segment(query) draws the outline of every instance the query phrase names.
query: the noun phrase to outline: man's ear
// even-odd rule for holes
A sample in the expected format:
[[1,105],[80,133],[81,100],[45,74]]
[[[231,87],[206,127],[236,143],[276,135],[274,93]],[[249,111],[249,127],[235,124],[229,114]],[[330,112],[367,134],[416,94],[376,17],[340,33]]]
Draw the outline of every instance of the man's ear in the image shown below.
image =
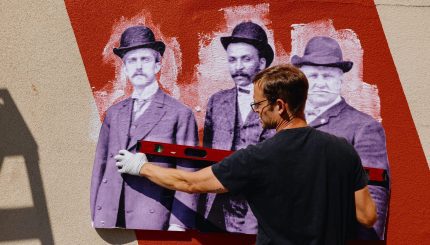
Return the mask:
[[344,72],[339,68],[339,78],[341,82],[342,85],[344,77]]
[[266,59],[264,58],[260,58],[259,61],[259,70],[261,71],[265,69],[266,67]]
[[159,61],[155,63],[155,74],[157,74],[161,69],[161,61]]
[[282,100],[281,99],[277,99],[275,102],[275,106],[277,110],[277,113],[280,115],[284,115],[282,114],[286,113],[287,108],[287,104]]
[[278,115],[279,115],[283,118],[288,118],[289,121],[291,117],[292,116],[290,110],[288,103],[285,102],[281,99],[277,99],[275,103],[276,108],[277,106],[277,111]]

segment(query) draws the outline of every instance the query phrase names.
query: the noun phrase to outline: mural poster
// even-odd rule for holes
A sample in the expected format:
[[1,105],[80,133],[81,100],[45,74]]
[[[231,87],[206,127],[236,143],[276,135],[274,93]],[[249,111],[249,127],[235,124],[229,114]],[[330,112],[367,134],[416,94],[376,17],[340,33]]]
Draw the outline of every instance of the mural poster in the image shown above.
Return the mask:
[[[338,10],[339,4],[325,1],[315,2],[274,1],[179,1],[174,3],[165,1],[123,2],[112,1],[102,6],[92,3],[81,4],[75,1],[65,1],[94,96],[94,116],[89,135],[97,142],[91,187],[91,219],[95,228],[121,228],[141,230],[192,230],[256,234],[258,224],[248,204],[243,197],[226,194],[190,194],[171,191],[157,186],[144,178],[118,174],[114,157],[121,148],[136,152],[138,139],[234,151],[270,138],[276,132],[261,128],[258,115],[250,106],[253,101],[253,78],[259,71],[275,65],[290,63],[300,68],[310,80],[306,116],[309,126],[346,138],[357,150],[364,166],[383,169],[390,178],[390,166],[398,161],[389,156],[390,148],[386,138],[392,119],[389,115],[391,105],[383,94],[390,85],[390,79],[397,76],[393,67],[384,70],[378,57],[388,57],[385,39],[348,13],[362,12],[361,18],[371,18],[375,13],[373,1],[352,1],[349,6],[342,5],[343,14]],[[359,227],[360,239],[385,239],[390,191],[390,186],[371,185],[370,190],[378,210],[378,220],[373,228]],[[156,162],[161,166],[194,171],[203,167],[193,162],[162,158],[151,158],[150,162]]]

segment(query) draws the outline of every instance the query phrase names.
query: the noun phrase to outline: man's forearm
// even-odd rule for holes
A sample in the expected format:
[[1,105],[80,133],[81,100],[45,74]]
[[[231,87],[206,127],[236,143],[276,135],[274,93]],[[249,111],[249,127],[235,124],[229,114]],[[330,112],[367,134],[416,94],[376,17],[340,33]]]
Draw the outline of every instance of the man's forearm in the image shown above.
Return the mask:
[[131,153],[126,150],[120,150],[118,154],[114,157],[117,161],[116,164],[119,173],[124,174],[138,175],[147,178],[151,181],[165,188],[190,193],[197,193],[210,192],[223,193],[228,191],[219,181],[215,176],[210,166],[195,172],[189,172],[177,169],[160,167],[154,164],[149,163],[144,153]]
[[365,226],[365,227],[370,228],[374,225],[377,219],[377,216],[376,207],[375,203],[371,197],[367,186],[361,190],[355,191],[356,218],[358,222]]
[[189,178],[189,172],[177,169],[160,167],[156,165],[149,163],[145,163],[140,170],[140,175],[147,178],[153,182],[159,185],[168,189],[181,191],[189,193],[195,192],[192,190]]

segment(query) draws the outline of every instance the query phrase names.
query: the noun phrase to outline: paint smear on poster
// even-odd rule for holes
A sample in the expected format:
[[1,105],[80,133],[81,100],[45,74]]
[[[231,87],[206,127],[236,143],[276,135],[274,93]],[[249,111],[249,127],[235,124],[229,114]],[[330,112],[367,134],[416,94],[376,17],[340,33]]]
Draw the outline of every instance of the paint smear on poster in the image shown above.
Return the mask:
[[341,94],[350,105],[359,110],[371,116],[378,121],[381,122],[382,120],[380,112],[380,99],[378,95],[378,90],[376,85],[372,85],[363,81],[363,54],[364,52],[361,46],[360,41],[357,35],[353,30],[347,29],[337,30],[334,28],[332,20],[321,20],[315,22],[304,24],[296,24],[292,25],[291,38],[291,55],[297,55],[302,56],[304,52],[307,42],[312,38],[316,36],[327,36],[336,39],[342,49],[343,55],[343,59],[351,61],[354,63],[351,71],[344,74],[342,86],[341,90]]

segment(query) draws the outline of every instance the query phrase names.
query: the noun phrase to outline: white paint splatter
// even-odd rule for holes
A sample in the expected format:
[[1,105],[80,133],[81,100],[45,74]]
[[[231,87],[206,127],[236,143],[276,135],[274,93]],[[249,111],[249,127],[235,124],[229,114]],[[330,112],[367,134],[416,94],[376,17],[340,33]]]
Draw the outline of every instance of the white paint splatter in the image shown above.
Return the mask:
[[380,99],[378,95],[378,90],[376,85],[371,85],[363,81],[363,50],[359,39],[357,35],[353,30],[347,29],[337,30],[334,28],[332,20],[322,20],[306,24],[293,24],[291,34],[292,40],[291,44],[292,48],[291,56],[296,55],[302,56],[307,43],[312,37],[319,36],[328,36],[338,41],[343,53],[343,59],[346,60],[353,61],[354,65],[350,71],[344,74],[344,80],[342,84],[341,94],[350,105],[359,110],[370,115],[379,122],[383,121],[380,114]]
[[98,141],[99,133],[101,126],[101,122],[99,118],[99,115],[95,101],[96,100],[92,100],[91,103],[90,107],[91,109],[91,118],[88,129],[89,137],[93,142],[97,142]]
[[[219,39],[224,36],[230,36],[235,26],[246,21],[251,21],[259,25],[265,30],[268,37],[268,41],[275,53],[274,61],[271,66],[288,61],[290,57],[283,49],[281,44],[277,43],[275,44],[273,31],[267,27],[272,21],[268,18],[269,12],[269,4],[263,3],[264,4],[236,6],[220,9],[224,14],[225,23],[223,27],[210,33],[199,33],[199,64],[195,65],[196,72],[194,84],[198,91],[199,99],[196,105],[204,112],[205,112],[208,100],[211,95],[221,90],[234,87],[234,83],[229,72],[226,53]],[[200,113],[196,113],[196,119],[200,128],[203,127],[204,117],[205,113]]]
[[162,88],[175,98],[180,98],[180,90],[176,82],[182,69],[182,56],[180,46],[176,37],[167,37],[162,34],[159,27],[152,22],[150,13],[146,11],[144,11],[129,19],[122,17],[113,25],[111,35],[102,52],[102,59],[104,63],[112,64],[112,65],[115,70],[115,76],[113,80],[107,81],[105,86],[101,89],[94,92],[95,98],[99,113],[102,118],[106,110],[115,103],[131,95],[132,89],[126,77],[121,59],[113,53],[113,48],[119,46],[119,41],[122,33],[129,27],[137,25],[144,25],[150,28],[154,33],[156,40],[160,40],[164,42],[166,47],[162,60],[162,66],[159,77],[159,83]]

